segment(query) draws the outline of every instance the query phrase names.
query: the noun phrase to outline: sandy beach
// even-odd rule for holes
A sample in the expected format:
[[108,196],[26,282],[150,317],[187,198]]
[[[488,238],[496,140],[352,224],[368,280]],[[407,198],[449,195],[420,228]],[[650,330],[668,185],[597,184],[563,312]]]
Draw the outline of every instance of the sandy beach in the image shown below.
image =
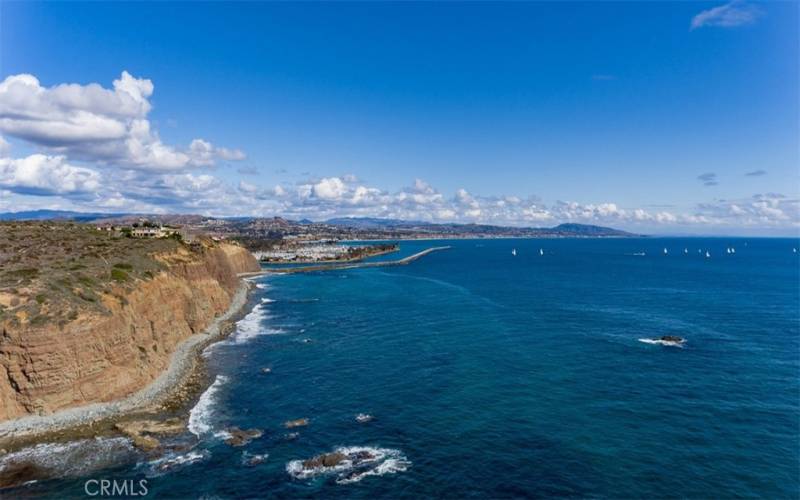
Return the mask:
[[230,330],[226,327],[241,313],[248,300],[248,292],[252,286],[250,282],[242,280],[233,297],[227,311],[212,322],[204,332],[193,335],[182,342],[171,356],[169,368],[147,386],[139,391],[123,399],[104,403],[99,403],[67,409],[46,416],[29,416],[0,423],[0,449],[9,450],[53,437],[62,439],[73,431],[77,434],[86,434],[87,428],[100,430],[111,427],[103,424],[138,413],[156,411],[157,407],[165,405],[189,380],[197,367],[200,354],[205,347],[225,337]]

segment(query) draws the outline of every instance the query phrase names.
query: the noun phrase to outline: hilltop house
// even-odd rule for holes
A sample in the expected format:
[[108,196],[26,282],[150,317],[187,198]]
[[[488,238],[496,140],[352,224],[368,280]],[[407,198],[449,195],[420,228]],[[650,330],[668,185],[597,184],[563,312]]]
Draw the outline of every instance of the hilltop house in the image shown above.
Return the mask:
[[133,237],[146,238],[159,238],[168,237],[180,231],[178,229],[166,226],[161,226],[155,227],[149,226],[147,227],[135,227],[131,230],[131,234]]

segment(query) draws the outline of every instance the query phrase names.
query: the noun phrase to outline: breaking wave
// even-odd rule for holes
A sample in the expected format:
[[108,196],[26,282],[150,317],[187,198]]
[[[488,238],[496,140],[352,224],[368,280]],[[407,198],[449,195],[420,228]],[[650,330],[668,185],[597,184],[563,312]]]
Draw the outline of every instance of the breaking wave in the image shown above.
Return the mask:
[[665,346],[683,348],[683,342],[664,340],[660,339],[640,338],[639,341],[644,343],[656,345],[661,345]]
[[149,477],[154,477],[173,472],[206,459],[210,456],[209,450],[191,450],[181,454],[169,454],[154,460],[150,461],[145,464],[146,471],[145,474]]
[[[76,477],[88,475],[95,471],[134,462],[139,455],[128,438],[104,438],[98,437],[62,443],[45,443],[26,448],[10,453],[0,458],[0,484],[11,486],[54,477]],[[2,480],[4,475],[9,480]]]
[[221,386],[227,382],[228,378],[222,375],[217,375],[214,382],[200,397],[197,403],[190,412],[188,423],[187,427],[189,431],[199,437],[212,431],[211,418],[213,415],[213,407],[216,402],[215,396]]

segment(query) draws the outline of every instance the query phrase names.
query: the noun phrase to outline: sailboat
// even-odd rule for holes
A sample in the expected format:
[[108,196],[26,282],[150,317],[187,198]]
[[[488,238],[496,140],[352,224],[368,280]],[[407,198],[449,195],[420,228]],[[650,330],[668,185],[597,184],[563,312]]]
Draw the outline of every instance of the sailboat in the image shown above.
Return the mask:
[[543,257],[544,253],[543,249],[540,248],[539,253],[541,257],[542,255]]
[[685,248],[684,250],[684,254],[688,254],[688,248]]
[[731,247],[731,253],[734,254],[735,254],[735,248],[733,247]]
[[512,256],[516,256],[517,254],[515,247],[513,250],[512,248],[511,254],[512,252]]
[[729,254],[731,254],[731,248],[729,247],[726,248],[726,253]]
[[668,253],[668,252],[667,248],[664,248],[663,251],[664,255],[667,255]]
[[712,257],[711,256],[709,251],[706,251],[705,253],[705,257],[708,258]]

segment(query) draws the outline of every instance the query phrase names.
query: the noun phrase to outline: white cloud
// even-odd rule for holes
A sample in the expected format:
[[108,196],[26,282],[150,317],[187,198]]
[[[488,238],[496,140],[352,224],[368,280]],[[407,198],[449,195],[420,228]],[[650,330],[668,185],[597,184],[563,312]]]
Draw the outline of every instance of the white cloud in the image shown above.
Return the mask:
[[[746,199],[722,200],[700,204],[687,212],[663,211],[653,212],[637,207],[625,208],[612,201],[586,204],[568,200],[546,205],[534,197],[524,199],[513,196],[480,196],[459,188],[450,198],[421,180],[395,192],[379,189],[352,178],[350,183],[343,177],[331,177],[289,185],[278,185],[266,188],[244,181],[231,185],[212,175],[185,172],[156,174],[138,171],[125,171],[121,175],[101,177],[95,170],[67,164],[63,157],[34,155],[20,160],[0,159],[0,189],[19,194],[53,195],[50,199],[71,203],[70,209],[124,211],[159,213],[166,212],[223,215],[283,216],[296,219],[308,218],[318,220],[342,216],[366,216],[437,222],[479,223],[521,226],[550,226],[565,222],[605,225],[642,232],[674,231],[679,232],[706,232],[715,228],[727,232],[740,228],[796,230],[800,225],[800,201],[773,193],[758,195]],[[48,207],[59,204],[47,201]]]
[[727,27],[734,27],[746,25],[754,23],[762,13],[760,9],[754,5],[746,3],[743,1],[735,0],[726,4],[702,11],[693,17],[691,21],[691,30],[706,26]]
[[344,197],[348,190],[343,180],[337,177],[333,177],[331,178],[324,178],[312,186],[311,192],[314,196],[324,200],[340,201]]
[[86,160],[132,168],[156,171],[173,171],[213,165],[216,160],[241,160],[246,156],[241,151],[216,147],[203,139],[195,139],[186,150],[162,143],[158,133],[153,130],[147,117],[152,108],[149,99],[155,90],[151,80],[136,78],[124,70],[121,77],[113,82],[113,89],[107,89],[95,83],[86,85],[62,84],[47,88],[42,86],[35,76],[28,74],[11,75],[0,83],[0,131],[10,136],[17,137],[73,160]]
[[97,191],[101,185],[101,177],[99,173],[93,170],[68,164],[63,156],[48,156],[40,154],[35,154],[21,159],[0,158],[0,188],[21,194],[46,195],[83,194]]

